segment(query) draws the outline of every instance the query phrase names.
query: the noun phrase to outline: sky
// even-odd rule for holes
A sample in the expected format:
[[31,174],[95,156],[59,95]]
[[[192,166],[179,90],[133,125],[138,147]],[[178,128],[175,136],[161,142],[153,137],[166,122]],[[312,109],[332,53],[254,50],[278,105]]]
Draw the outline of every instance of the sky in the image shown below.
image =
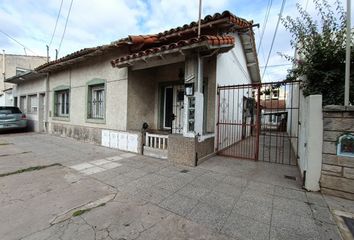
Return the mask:
[[[86,47],[92,47],[109,43],[130,35],[157,33],[175,27],[198,20],[198,0],[0,0],[0,50],[4,49],[9,54],[46,55],[46,45],[50,45],[50,58],[55,59],[55,49],[59,49],[59,58],[63,56]],[[260,42],[260,36],[263,29],[268,0],[203,0],[202,9],[202,16],[228,10],[238,16],[260,24],[260,28],[254,28],[257,49]],[[290,35],[280,23],[266,72],[262,80],[266,82],[284,80],[287,70],[291,65],[278,53],[293,55],[294,51],[290,45]],[[281,7],[282,0],[273,0],[263,39],[258,54],[261,76],[264,69]],[[297,16],[296,3],[300,3],[311,14],[315,14],[315,9],[312,0],[286,0],[284,9],[283,16]],[[59,48],[71,3],[73,1],[64,37],[60,48]],[[54,30],[60,7],[62,1],[63,1],[55,33]],[[19,44],[4,34],[4,33],[19,41]],[[20,43],[27,48],[25,52]],[[352,13],[352,27],[354,18]],[[342,6],[346,7],[344,1]]]

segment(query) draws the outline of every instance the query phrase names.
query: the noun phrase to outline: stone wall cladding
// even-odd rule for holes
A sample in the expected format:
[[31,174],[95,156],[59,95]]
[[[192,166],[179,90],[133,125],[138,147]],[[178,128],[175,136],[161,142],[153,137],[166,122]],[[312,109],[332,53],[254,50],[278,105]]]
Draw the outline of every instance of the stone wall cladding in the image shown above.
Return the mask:
[[73,138],[78,140],[92,143],[96,144],[101,145],[101,130],[103,129],[98,128],[94,128],[82,126],[78,126],[67,124],[57,123],[53,123],[53,122],[49,125],[51,125],[50,129],[50,133],[54,135]]
[[197,165],[198,165],[204,161],[202,160],[206,160],[205,156],[206,157],[211,154],[214,153],[214,143],[215,139],[214,137],[210,137],[210,138],[203,140],[205,141],[199,142],[197,140],[196,145],[196,149],[198,161],[197,160]]
[[352,106],[347,107],[341,106],[326,106],[323,110],[323,139],[322,168],[320,184],[321,182],[321,191],[325,193],[354,200],[354,157],[337,156],[337,140],[342,134],[349,133],[354,133],[354,107]]
[[183,137],[183,135],[171,134],[168,139],[168,160],[173,164],[183,165],[187,166],[191,166],[193,167],[203,162],[198,160],[203,158],[213,153],[214,151],[214,137],[211,137],[203,141],[199,142],[197,138],[191,138]]
[[174,164],[190,166],[192,167],[196,166],[196,149],[195,138],[187,138],[182,135],[175,134],[171,134],[168,138],[168,159],[170,163]]

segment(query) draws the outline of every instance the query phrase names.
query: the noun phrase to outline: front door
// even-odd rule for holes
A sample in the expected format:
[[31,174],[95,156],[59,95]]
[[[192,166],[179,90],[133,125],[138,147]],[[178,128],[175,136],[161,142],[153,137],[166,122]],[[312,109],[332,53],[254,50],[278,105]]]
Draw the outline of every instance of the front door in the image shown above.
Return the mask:
[[164,87],[163,91],[164,95],[163,102],[163,128],[167,130],[168,128],[172,133],[181,134],[183,133],[183,123],[184,89],[184,85],[172,85]]

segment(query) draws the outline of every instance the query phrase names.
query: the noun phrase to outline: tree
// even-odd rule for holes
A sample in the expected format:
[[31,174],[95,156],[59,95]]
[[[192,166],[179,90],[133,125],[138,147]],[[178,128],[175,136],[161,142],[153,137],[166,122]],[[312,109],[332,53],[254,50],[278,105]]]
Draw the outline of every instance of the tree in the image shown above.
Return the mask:
[[[345,58],[346,32],[346,12],[341,4],[338,0],[331,6],[326,0],[313,0],[318,14],[321,21],[314,20],[307,11],[302,8],[298,3],[297,8],[299,13],[299,17],[293,18],[289,16],[282,19],[282,23],[292,36],[291,45],[296,50],[297,56],[282,55],[287,59],[292,62],[294,67],[288,71],[286,79],[289,81],[299,79],[303,79],[303,92],[305,96],[313,94],[323,94],[323,105],[334,104],[343,104],[344,100]],[[351,65],[350,83],[351,87],[350,94],[350,102],[354,104],[354,81],[353,70],[354,54],[353,47],[351,47]],[[353,45],[353,30],[350,35],[351,42],[351,46]]]

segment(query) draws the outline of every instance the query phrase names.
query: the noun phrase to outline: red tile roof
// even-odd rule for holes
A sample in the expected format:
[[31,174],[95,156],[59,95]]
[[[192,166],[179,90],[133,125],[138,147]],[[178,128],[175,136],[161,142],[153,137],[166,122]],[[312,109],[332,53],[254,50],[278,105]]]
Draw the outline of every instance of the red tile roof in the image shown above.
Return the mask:
[[[198,27],[198,23],[194,21],[189,24],[186,24],[181,27],[172,28],[168,30],[156,34],[148,35],[128,36],[128,38],[124,38],[119,40],[114,43],[118,45],[130,43],[131,44],[137,44],[142,43],[147,44],[151,44],[159,42],[160,43],[170,38],[183,38],[184,35],[192,34],[192,36],[196,36],[196,31]],[[206,31],[208,27],[211,30],[216,30],[211,27],[224,23],[229,24],[228,27],[247,28],[251,27],[254,21],[248,21],[242,18],[237,17],[227,10],[222,13],[215,13],[213,16],[209,15],[205,16],[201,21],[202,28]]]
[[[149,35],[130,36],[111,43],[111,44],[90,48],[83,49],[70,54],[57,60],[51,61],[40,66],[35,69],[36,71],[47,72],[64,68],[71,65],[71,64],[84,61],[88,57],[93,57],[118,48],[127,47],[128,51],[126,57],[133,57],[134,54],[146,54],[148,49],[155,52],[158,48],[162,49],[168,47],[172,48],[176,46],[185,44],[186,45],[196,40],[197,30],[198,26],[197,22],[192,22],[179,27],[173,28],[169,30],[155,34]],[[225,36],[220,35],[239,29],[248,29],[252,26],[253,22],[237,17],[228,11],[224,11],[223,13],[217,13],[213,15],[208,15],[201,20],[201,32],[203,36],[203,41],[207,40],[210,45],[223,45],[219,40],[224,41]],[[111,62],[119,62],[122,57],[121,57]],[[227,41],[231,40],[231,36],[226,36]],[[218,39],[211,39],[211,37],[215,37]],[[216,42],[211,43],[211,40]],[[232,39],[232,44],[235,42]]]
[[[148,49],[131,54],[127,55],[111,61],[112,66],[114,67],[121,62],[141,57],[146,56],[164,51],[191,45],[196,43],[200,43],[204,42],[210,45],[214,46],[229,45],[233,45],[235,41],[234,37],[232,36],[207,36],[203,35],[199,39],[196,37],[184,40],[181,40],[177,42],[164,45],[158,47],[148,48]],[[141,36],[142,38],[138,40],[140,42],[150,38],[144,38],[144,36]]]
[[286,102],[285,100],[273,99],[269,99],[265,100],[261,100],[260,104],[262,109],[269,110],[285,110],[286,106]]

